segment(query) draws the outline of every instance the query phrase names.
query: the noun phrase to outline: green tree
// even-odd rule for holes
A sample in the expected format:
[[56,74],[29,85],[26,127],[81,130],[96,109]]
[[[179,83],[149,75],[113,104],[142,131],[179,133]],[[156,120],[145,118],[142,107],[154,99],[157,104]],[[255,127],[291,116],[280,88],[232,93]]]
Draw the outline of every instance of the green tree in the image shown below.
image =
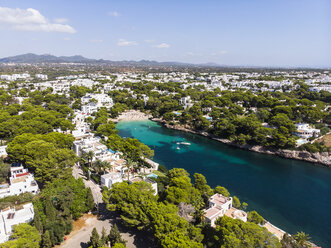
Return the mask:
[[97,228],[93,228],[90,239],[89,244],[92,248],[97,248],[101,246],[102,245],[101,242],[100,237],[96,229]]
[[294,236],[291,236],[287,233],[285,233],[281,241],[281,244],[282,248],[301,248],[303,247],[299,245],[293,237]]
[[86,203],[86,205],[89,210],[93,210],[93,209],[95,206],[94,200],[91,188],[87,188]]
[[218,193],[226,197],[230,197],[230,194],[226,188],[221,186],[216,186],[214,190],[214,193]]
[[300,246],[305,247],[309,247],[309,245],[307,244],[311,239],[309,235],[303,232],[299,232],[297,233],[293,236],[294,238]]
[[248,218],[246,219],[250,222],[252,222],[256,224],[262,224],[262,226],[265,222],[264,218],[261,216],[255,211],[252,211],[248,213]]
[[7,248],[22,248],[20,247],[29,248],[35,248],[39,247],[39,242],[40,244],[41,239],[40,235],[37,229],[26,223],[22,223],[14,226],[12,231],[11,240],[2,244],[1,243],[1,247]]
[[195,173],[194,176],[194,187],[200,191],[203,192],[205,192],[211,188],[208,186],[206,178],[201,174],[197,173]]
[[215,224],[216,224],[215,231],[216,231],[215,238],[216,247],[260,247],[279,248],[281,247],[280,243],[277,238],[267,231],[267,229],[258,225],[254,223],[248,222],[244,222],[240,220],[230,218],[226,216],[222,216],[224,217],[218,219]]
[[124,245],[126,244],[126,241],[122,239],[121,235],[118,228],[116,224],[114,224],[114,225],[110,230],[108,237],[109,242],[110,242],[112,248],[115,244],[119,244],[120,243]]
[[235,196],[234,195],[232,201],[233,199],[233,207],[238,208],[238,210],[241,206],[241,204],[239,198]]
[[51,248],[52,246],[52,245],[49,232],[47,229],[43,235],[42,242],[41,248],[42,247],[43,248]]

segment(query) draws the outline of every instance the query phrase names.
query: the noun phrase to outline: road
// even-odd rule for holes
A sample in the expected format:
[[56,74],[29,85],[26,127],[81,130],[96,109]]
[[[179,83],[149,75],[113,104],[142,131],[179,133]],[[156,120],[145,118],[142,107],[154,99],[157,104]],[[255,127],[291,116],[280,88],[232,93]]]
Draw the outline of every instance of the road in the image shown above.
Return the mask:
[[117,225],[121,234],[123,239],[127,241],[126,247],[131,248],[152,248],[156,247],[156,245],[152,238],[150,234],[125,227],[122,223],[120,218],[117,213],[113,213],[107,210],[105,204],[102,199],[101,187],[90,180],[87,180],[83,175],[83,171],[76,164],[73,169],[73,175],[76,179],[79,178],[83,178],[85,186],[91,188],[94,200],[98,207],[98,216],[91,216],[85,220],[85,225],[80,229],[69,235],[67,240],[58,247],[67,248],[74,248],[78,247],[87,248],[91,233],[94,227],[97,229],[100,235],[103,227],[106,229],[106,233],[108,234],[111,227],[115,224]]
[[91,188],[95,204],[97,205],[103,202],[102,198],[101,187],[90,180],[86,180],[86,178],[87,177],[83,176],[83,172],[81,168],[76,164],[73,168],[73,175],[76,179],[81,178],[83,179],[85,186]]

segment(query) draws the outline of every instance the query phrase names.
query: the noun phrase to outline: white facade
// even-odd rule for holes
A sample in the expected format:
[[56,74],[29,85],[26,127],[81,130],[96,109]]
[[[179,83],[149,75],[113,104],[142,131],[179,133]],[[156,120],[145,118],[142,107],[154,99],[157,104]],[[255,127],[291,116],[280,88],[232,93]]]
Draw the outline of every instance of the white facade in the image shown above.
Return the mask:
[[33,175],[27,171],[29,170],[27,169],[26,169],[22,166],[12,166],[11,169],[11,173],[10,182],[9,184],[5,183],[0,185],[0,198],[3,198],[8,196],[17,195],[27,192],[33,193],[34,194],[38,193],[39,189],[38,185],[34,179]]
[[92,102],[89,102],[89,103],[82,106],[81,109],[83,113],[90,114],[94,113],[98,111],[98,107],[97,107],[96,103]]
[[[95,105],[97,109],[103,107],[109,108],[113,106],[113,101],[111,97],[108,96],[110,95],[104,94],[89,94],[81,98],[81,101],[85,106],[90,104],[92,99],[95,99],[96,101]],[[85,112],[84,110],[83,112]]]
[[119,182],[123,182],[123,177],[121,173],[107,173],[109,174],[102,175],[101,178],[101,186],[105,186],[109,188],[111,188],[113,184]]
[[300,137],[303,138],[307,139],[315,136],[316,137],[320,135],[320,130],[318,129],[311,128],[309,124],[305,123],[298,123],[300,124],[295,124],[297,128],[297,132],[295,134]]
[[48,78],[48,76],[44,74],[35,74],[35,78],[43,80],[47,80]]
[[232,206],[232,198],[230,197],[226,197],[218,193],[217,193],[212,196],[211,197],[209,201],[209,207],[205,212],[205,218],[207,222],[208,222],[213,226],[215,225],[215,221],[220,217],[224,216],[224,215]]
[[17,225],[21,223],[26,223],[31,222],[34,218],[34,210],[32,202],[27,204],[23,205],[21,209],[9,208],[1,211],[0,214],[0,243],[6,242],[9,238],[13,229],[14,225]]
[[4,75],[0,75],[0,79],[11,81],[14,81],[20,79],[26,79],[30,77],[30,74],[26,73],[22,73],[24,74],[20,74]]

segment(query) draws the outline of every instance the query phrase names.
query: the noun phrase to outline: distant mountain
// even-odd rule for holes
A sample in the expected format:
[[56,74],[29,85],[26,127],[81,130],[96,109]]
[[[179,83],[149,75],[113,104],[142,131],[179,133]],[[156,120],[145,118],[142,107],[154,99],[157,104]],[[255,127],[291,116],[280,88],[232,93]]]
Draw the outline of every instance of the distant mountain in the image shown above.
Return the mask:
[[0,63],[62,63],[66,62],[68,63],[91,62],[95,60],[91,60],[79,55],[71,56],[62,56],[58,57],[53,55],[48,54],[38,55],[31,53],[26,53],[28,54],[24,54],[0,59]]
[[323,69],[331,69],[328,67],[310,67],[306,66],[296,67],[288,67],[248,66],[250,65],[242,66],[234,66],[222,65],[211,62],[207,63],[196,64],[177,62],[159,62],[151,60],[129,61],[126,60],[122,61],[115,61],[99,59],[92,59],[86,58],[80,55],[68,56],[57,56],[46,54],[39,55],[31,53],[24,54],[15,56],[0,58],[0,63],[24,63],[33,64],[68,63],[79,63],[101,65],[105,65],[117,67],[139,67],[162,68],[168,69],[177,68],[197,68],[218,69],[222,69],[226,70],[235,69],[243,70],[250,69],[302,69],[310,69],[314,68]]
[[184,63],[178,62],[160,62],[148,60],[132,61],[115,61],[99,59],[100,60],[94,59],[89,59],[84,57],[80,55],[70,56],[56,56],[48,54],[39,55],[31,53],[24,54],[15,56],[0,58],[0,63],[59,63],[77,63],[100,64],[108,64],[114,66],[142,66],[153,67],[164,66],[168,67],[177,66],[186,66],[190,67],[209,66],[218,66],[214,63],[202,64],[199,65],[195,64]]

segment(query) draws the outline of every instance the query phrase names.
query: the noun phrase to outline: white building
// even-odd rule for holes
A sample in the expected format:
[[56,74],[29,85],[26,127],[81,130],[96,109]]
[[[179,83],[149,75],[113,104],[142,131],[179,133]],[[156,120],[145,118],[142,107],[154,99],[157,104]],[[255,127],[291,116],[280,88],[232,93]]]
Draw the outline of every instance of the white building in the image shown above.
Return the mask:
[[97,112],[98,110],[97,104],[93,102],[90,102],[84,105],[82,105],[81,109],[83,113],[90,114]]
[[20,208],[8,208],[0,211],[0,243],[6,242],[9,238],[13,229],[14,225],[17,225],[21,223],[26,223],[31,222],[34,218],[34,210],[32,202],[24,205]]
[[300,137],[303,138],[307,139],[316,136],[314,137],[318,137],[320,134],[320,130],[318,129],[311,128],[309,124],[305,123],[298,123],[300,124],[295,124],[297,129],[297,132],[295,134]]
[[30,74],[26,73],[22,73],[24,74],[20,74],[4,75],[0,75],[0,79],[6,80],[9,81],[14,81],[20,79],[28,79],[30,76]]
[[205,212],[205,220],[213,226],[215,226],[215,222],[219,217],[223,217],[225,215],[234,219],[239,219],[246,222],[247,220],[247,213],[241,210],[236,209],[232,207],[232,197],[226,197],[218,193],[217,193],[212,196],[211,197],[209,201],[209,207]]
[[22,166],[12,166],[11,169],[11,173],[10,182],[9,184],[5,183],[0,185],[0,198],[3,198],[8,196],[17,195],[27,192],[33,193],[34,194],[38,193],[39,189],[38,185],[34,179],[33,175],[26,169]]
[[101,186],[105,186],[109,188],[111,188],[113,184],[119,182],[123,182],[123,177],[122,173],[108,173],[101,176]]
[[47,80],[48,78],[48,76],[44,74],[35,74],[35,78],[43,80]]
[[189,108],[193,106],[193,104],[191,100],[191,97],[189,96],[185,97],[183,97],[180,99],[180,103],[183,105],[184,109]]

